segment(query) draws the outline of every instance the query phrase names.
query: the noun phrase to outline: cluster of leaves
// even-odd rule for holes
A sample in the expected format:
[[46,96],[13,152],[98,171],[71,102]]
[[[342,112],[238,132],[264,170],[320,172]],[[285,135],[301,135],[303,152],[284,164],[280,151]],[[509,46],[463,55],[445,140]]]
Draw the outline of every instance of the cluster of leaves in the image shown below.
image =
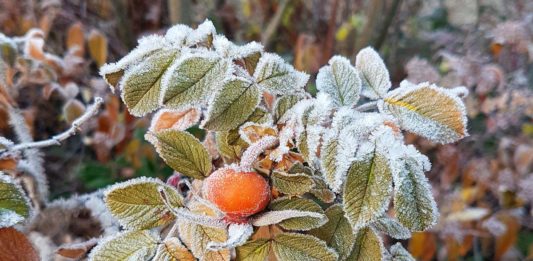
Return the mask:
[[[427,83],[415,84],[405,81],[392,91],[388,72],[379,55],[371,48],[364,49],[357,55],[355,66],[343,57],[335,56],[319,72],[317,78],[318,97],[312,98],[303,90],[310,76],[296,70],[277,55],[264,52],[262,46],[254,42],[239,47],[217,33],[211,21],[205,21],[194,30],[184,25],[177,25],[169,29],[165,36],[149,36],[140,40],[137,48],[116,63],[103,66],[100,73],[115,91],[120,91],[122,99],[132,114],[142,116],[157,110],[146,138],[153,143],[159,154],[178,174],[167,185],[155,179],[136,179],[110,187],[105,193],[105,204],[126,231],[101,241],[89,257],[93,260],[108,260],[118,257],[154,260],[178,259],[229,260],[233,252],[237,260],[264,260],[269,256],[278,260],[343,260],[384,259],[403,260],[412,258],[399,243],[386,250],[379,232],[397,239],[408,239],[413,231],[424,231],[436,223],[439,214],[424,172],[430,169],[429,160],[412,146],[403,144],[402,130],[412,132],[440,144],[454,142],[466,136],[466,112],[461,98],[467,94],[464,88],[446,89]],[[200,188],[204,179],[216,170],[228,167],[250,167],[267,178],[272,187],[272,199],[266,210],[249,218],[244,224],[225,221],[220,211],[202,197]],[[198,123],[207,133],[203,143],[184,130]],[[394,208],[388,212],[391,200]]]

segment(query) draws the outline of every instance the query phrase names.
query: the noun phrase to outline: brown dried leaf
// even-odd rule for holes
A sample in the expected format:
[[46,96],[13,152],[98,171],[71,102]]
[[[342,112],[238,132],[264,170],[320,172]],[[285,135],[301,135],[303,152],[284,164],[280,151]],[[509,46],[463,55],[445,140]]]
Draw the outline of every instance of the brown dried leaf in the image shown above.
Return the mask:
[[36,251],[30,242],[24,234],[15,229],[10,227],[11,228],[4,228],[0,229],[0,260],[5,261],[38,261],[39,257]]

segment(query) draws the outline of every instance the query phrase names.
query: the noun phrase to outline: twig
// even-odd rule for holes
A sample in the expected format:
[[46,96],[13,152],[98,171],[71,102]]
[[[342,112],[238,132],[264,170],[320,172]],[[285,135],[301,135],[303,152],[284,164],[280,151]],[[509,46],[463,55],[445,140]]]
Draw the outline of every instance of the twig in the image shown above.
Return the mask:
[[355,110],[360,111],[365,111],[373,109],[377,107],[377,101],[373,101],[361,105],[355,108]]
[[241,158],[241,163],[240,167],[242,171],[252,171],[252,166],[257,157],[266,150],[274,147],[278,145],[279,141],[277,137],[270,136],[266,136],[261,139],[250,146],[243,154]]
[[5,154],[30,149],[34,149],[52,146],[61,145],[62,142],[78,133],[82,124],[97,114],[102,103],[103,103],[103,99],[99,97],[96,97],[94,103],[90,106],[88,108],[83,115],[74,121],[69,129],[60,134],[56,135],[49,139],[40,141],[32,142],[26,142],[22,143],[12,146],[6,148],[0,151],[0,160]]
[[288,3],[288,0],[281,0],[278,8],[272,19],[264,31],[264,33],[261,38],[261,41],[264,46],[267,47],[272,39],[272,37],[277,29],[281,20],[283,13],[284,13]]

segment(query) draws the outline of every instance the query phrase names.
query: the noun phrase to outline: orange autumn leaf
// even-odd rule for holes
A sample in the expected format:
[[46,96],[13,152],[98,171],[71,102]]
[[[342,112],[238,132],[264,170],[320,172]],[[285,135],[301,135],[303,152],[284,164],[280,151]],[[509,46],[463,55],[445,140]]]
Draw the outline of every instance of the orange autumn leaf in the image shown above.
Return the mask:
[[520,225],[515,217],[509,215],[505,215],[501,214],[498,218],[501,222],[505,224],[507,229],[506,229],[505,233],[500,236],[496,238],[495,249],[495,260],[500,260],[509,249],[514,246],[518,238],[518,233],[520,229]]
[[96,63],[98,67],[102,66],[106,61],[107,60],[108,48],[108,41],[105,35],[104,35],[99,31],[95,29],[93,29],[90,33],[88,38],[88,42],[89,52],[92,58]]
[[413,233],[411,240],[409,242],[409,251],[413,256],[419,260],[427,261],[432,260],[436,253],[437,249],[437,244],[436,240],[435,235],[427,232],[420,232],[418,233]]
[[77,22],[70,26],[67,32],[67,36],[66,43],[68,50],[73,53],[77,56],[79,57],[83,57],[85,53],[85,43],[84,30],[83,26],[81,22]]
[[30,242],[24,234],[13,228],[10,227],[6,228],[0,228],[0,260],[5,261],[38,261],[39,257],[36,251]]

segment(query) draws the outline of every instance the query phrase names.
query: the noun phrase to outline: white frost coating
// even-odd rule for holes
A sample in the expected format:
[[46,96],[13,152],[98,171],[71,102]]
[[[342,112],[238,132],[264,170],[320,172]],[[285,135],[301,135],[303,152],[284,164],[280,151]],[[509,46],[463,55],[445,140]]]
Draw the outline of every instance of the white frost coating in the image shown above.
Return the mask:
[[168,185],[167,185],[160,180],[155,178],[147,177],[142,176],[142,177],[132,179],[119,183],[113,185],[105,189],[104,189],[103,193],[104,197],[104,200],[108,200],[107,199],[108,194],[117,189],[123,189],[130,186],[139,184],[148,183],[155,183],[159,185],[168,187]]
[[269,211],[262,214],[256,217],[251,221],[254,226],[266,226],[279,223],[285,220],[293,218],[304,217],[308,217],[324,219],[327,217],[323,214],[315,212],[295,210],[290,209],[288,210],[283,210]]
[[244,130],[245,129],[251,126],[256,126],[260,128],[270,129],[274,130],[275,134],[273,135],[278,136],[278,132],[277,128],[273,127],[271,123],[271,122],[264,123],[258,124],[260,123],[250,122],[246,122],[246,123],[240,126],[238,130],[238,132],[242,140],[251,145],[255,142],[251,141],[249,137]]
[[[189,49],[183,49],[180,57],[171,63],[171,64],[161,78],[161,91],[159,97],[159,105],[163,106],[165,93],[166,93],[172,81],[173,77],[173,73],[180,66],[185,62],[190,59],[198,58],[202,58],[211,60],[222,59],[217,53],[213,51],[197,52],[193,52]],[[224,79],[224,81],[221,80],[212,86],[209,87],[209,91],[207,91],[206,96],[211,97],[207,99],[199,99],[194,102],[189,102],[182,106],[173,107],[173,109],[178,110],[182,110],[186,109],[190,107],[201,107],[205,106],[205,101],[210,100],[209,104],[212,104],[212,100],[215,96],[214,94],[223,84],[230,77],[231,77],[235,70],[235,66],[231,62],[226,60],[228,65],[227,69],[223,75],[219,75],[220,79]],[[220,63],[225,62],[222,60],[217,62]],[[219,67],[220,65],[214,65]]]
[[317,76],[316,83],[317,89],[322,92],[326,93],[333,98],[334,103],[338,106],[349,105],[355,105],[359,99],[359,96],[361,88],[361,80],[355,68],[351,65],[349,60],[341,56],[334,56],[329,61],[329,66],[322,67],[319,71]]
[[[6,174],[0,171],[0,182],[12,184],[19,193],[22,199],[25,203],[28,208],[28,216],[27,220],[32,220],[36,214],[33,208],[30,200],[27,196],[23,189],[20,185],[17,180]],[[5,227],[11,226],[20,222],[24,220],[24,217],[11,210],[7,209],[0,209],[0,228]],[[12,223],[9,225],[7,224]]]
[[228,238],[226,242],[215,242],[211,241],[206,245],[207,250],[218,251],[224,249],[230,249],[244,244],[253,233],[253,226],[249,224],[245,223],[243,224],[231,223],[228,228]]
[[210,20],[206,19],[203,23],[198,26],[195,30],[188,34],[187,38],[186,39],[186,44],[187,46],[191,46],[207,40],[210,34],[213,38],[216,34],[216,30],[213,24]]
[[[168,129],[177,130],[185,130],[190,127],[196,124],[199,120],[201,116],[201,109],[192,107],[182,110],[164,109],[160,109],[153,117],[148,131],[145,135],[145,137],[151,132],[156,133],[157,131],[155,128],[160,117],[166,113],[176,113],[182,116]],[[153,136],[152,134],[148,136]]]
[[[97,254],[107,247],[107,244],[111,241],[117,239],[121,244],[127,243],[121,238],[130,233],[135,233],[135,231],[124,231],[122,232],[116,233],[112,235],[106,236],[101,238],[96,246],[89,252],[88,256],[88,260],[98,260],[94,258]],[[144,260],[149,253],[151,246],[149,245],[145,245],[143,246],[134,246],[139,248],[129,256],[128,260]],[[160,241],[160,235],[155,231],[146,230],[144,231],[147,235],[153,239],[154,247],[155,249],[156,243]],[[128,248],[126,249],[131,249],[131,242],[129,246],[124,246]]]
[[168,29],[165,35],[165,39],[166,39],[171,42],[180,45],[184,45],[187,37],[189,35],[192,33],[193,29],[183,24],[177,24]]
[[213,46],[217,53],[224,57],[227,57],[233,59],[241,59],[255,53],[263,53],[263,46],[255,41],[248,43],[242,46],[239,46],[228,40],[225,36],[221,35],[216,35],[213,41]]
[[177,216],[181,218],[183,218],[190,222],[204,226],[215,228],[226,228],[227,224],[221,220],[216,218],[211,217],[209,216],[196,214],[184,208],[179,208],[177,209],[173,209],[173,213]]
[[261,139],[250,146],[247,149],[243,154],[241,158],[241,164],[240,166],[241,170],[247,172],[252,171],[252,167],[254,162],[260,154],[264,152],[267,149],[274,147],[278,144],[278,138],[271,136],[266,136]]
[[168,41],[164,38],[158,35],[152,35],[141,38],[138,42],[138,46],[120,60],[114,63],[109,63],[105,64],[101,67],[99,72],[100,76],[104,77],[105,75],[117,72],[123,70],[125,71],[131,67],[139,63],[145,56],[154,51],[163,48],[170,47]]
[[[404,80],[400,83],[400,87],[393,90],[386,94],[384,101],[380,101],[378,104],[379,111],[395,116],[398,120],[401,127],[406,130],[411,131],[432,141],[443,144],[456,141],[468,135],[466,127],[467,121],[466,109],[464,104],[460,97],[467,95],[468,91],[463,87],[459,87],[455,89],[450,89],[442,88],[428,82],[424,82],[417,85]],[[437,93],[445,96],[451,100],[453,104],[434,104],[434,106],[456,106],[449,109],[458,109],[461,115],[459,120],[464,130],[462,134],[451,128],[429,117],[427,117],[411,109],[406,108],[406,106],[413,106],[409,104],[403,105],[397,105],[387,102],[388,100],[393,102],[409,96],[413,93],[423,89],[436,91]],[[433,97],[421,97],[418,99],[430,99]],[[439,114],[435,114],[434,117],[443,117]],[[432,108],[421,108],[420,109],[428,110]],[[445,108],[438,108],[441,110],[445,110]]]
[[294,93],[301,92],[308,81],[310,76],[308,74],[294,70],[294,67],[287,63],[278,55],[270,53],[264,53],[260,59],[257,65],[253,76],[259,84],[263,85],[266,89],[275,94],[285,95]]
[[294,132],[294,128],[293,124],[286,124],[279,133],[278,136],[280,142],[278,148],[277,148],[271,152],[269,156],[272,161],[276,162],[280,162],[283,158],[283,156],[289,153],[290,149],[289,144],[293,145],[292,140],[295,134]]
[[377,52],[372,47],[366,47],[359,52],[356,57],[356,68],[359,72],[360,77],[362,81],[362,95],[372,99],[378,99],[383,97],[391,87],[389,73],[383,61]]

